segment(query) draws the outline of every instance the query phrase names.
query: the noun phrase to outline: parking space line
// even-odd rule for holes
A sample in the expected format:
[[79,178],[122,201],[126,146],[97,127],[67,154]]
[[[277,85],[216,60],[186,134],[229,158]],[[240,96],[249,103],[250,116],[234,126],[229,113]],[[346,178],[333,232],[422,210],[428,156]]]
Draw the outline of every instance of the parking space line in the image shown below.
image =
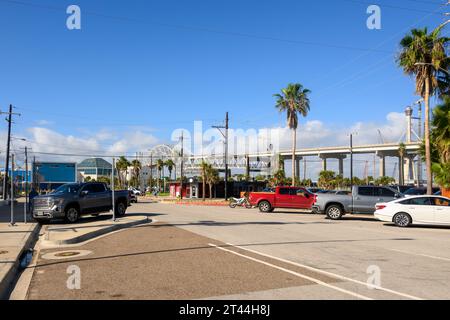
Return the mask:
[[[334,278],[351,282],[362,285],[367,287],[369,285],[365,282],[364,282],[343,276],[333,273],[301,264],[297,263],[284,259],[270,255],[266,254],[253,250],[229,243],[227,245],[249,252],[286,263],[299,267],[304,268],[311,271],[324,274]],[[389,289],[379,286],[374,286],[370,285],[374,288],[373,289],[382,291],[414,300],[425,300],[421,298]]]
[[406,254],[411,255],[423,257],[439,260],[444,261],[450,262],[450,258],[447,258],[435,256],[423,254],[414,253],[406,251],[394,249],[387,249],[391,251],[392,251]]
[[208,244],[209,246],[214,247],[218,249],[250,260],[256,262],[260,263],[265,265],[279,270],[296,276],[312,282],[317,284],[352,296],[364,300],[373,300],[373,299],[345,289],[340,288],[336,286],[326,283],[322,281],[302,274],[279,266],[274,265],[264,261],[248,256],[239,253],[213,244]]

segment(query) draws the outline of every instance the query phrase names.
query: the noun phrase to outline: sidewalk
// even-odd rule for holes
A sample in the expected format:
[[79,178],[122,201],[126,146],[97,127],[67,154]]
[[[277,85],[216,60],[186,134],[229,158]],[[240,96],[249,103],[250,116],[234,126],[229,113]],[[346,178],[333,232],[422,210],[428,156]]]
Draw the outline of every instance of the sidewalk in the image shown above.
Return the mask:
[[18,268],[20,263],[19,259],[24,251],[32,247],[33,243],[37,238],[39,230],[39,225],[35,223],[24,223],[23,208],[23,202],[20,202],[14,206],[15,211],[14,218],[16,222],[16,226],[10,226],[10,206],[0,206],[0,299],[5,299],[12,284],[17,276]]

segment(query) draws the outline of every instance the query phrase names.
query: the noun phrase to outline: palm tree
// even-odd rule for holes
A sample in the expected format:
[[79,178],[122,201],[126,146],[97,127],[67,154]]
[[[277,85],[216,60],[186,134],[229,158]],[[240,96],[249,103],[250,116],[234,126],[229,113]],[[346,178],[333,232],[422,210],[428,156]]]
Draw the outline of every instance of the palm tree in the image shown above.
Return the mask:
[[443,103],[437,106],[433,111],[432,132],[431,134],[433,143],[438,152],[441,163],[446,163],[450,162],[450,97],[446,95],[443,99]]
[[415,77],[416,85],[416,93],[424,99],[425,103],[425,152],[427,175],[427,194],[432,195],[432,168],[430,138],[430,97],[438,93],[441,88],[439,79],[442,77],[443,70],[448,69],[448,60],[445,47],[448,42],[449,38],[440,36],[443,25],[430,33],[429,34],[427,28],[421,29],[413,29],[410,34],[406,35],[400,42],[401,50],[398,60],[399,66],[403,68],[404,72]]
[[210,163],[207,168],[206,177],[207,182],[209,186],[209,190],[210,198],[211,200],[213,198],[212,187],[220,181],[219,177],[219,173],[218,170],[214,169]]
[[450,96],[443,96],[443,103],[437,106],[433,111],[432,131],[430,137],[431,142],[433,163],[432,168],[436,181],[442,189],[442,196],[450,196]]
[[292,181],[292,185],[295,186],[295,181],[294,177],[296,176],[295,167],[296,139],[298,124],[298,114],[306,117],[310,109],[310,102],[308,96],[310,94],[310,90],[306,89],[300,84],[289,84],[287,88],[283,89],[281,94],[276,94],[273,96],[277,98],[276,107],[281,113],[286,111],[287,115],[287,123],[288,127],[292,130],[292,174],[293,178]]
[[[127,179],[127,176],[126,176],[129,165],[130,167],[130,162],[123,156],[122,155],[116,163],[116,168],[118,173],[119,181],[119,185],[120,183],[121,187],[124,187],[125,183]],[[124,176],[123,178],[122,173],[125,172],[125,177]],[[125,178],[125,182],[124,179],[124,177]]]
[[400,163],[399,168],[399,185],[404,185],[404,158],[406,154],[406,146],[404,143],[400,143],[398,151]]
[[158,190],[160,190],[160,184],[162,177],[162,172],[164,169],[164,161],[160,159],[158,159],[156,165],[158,172],[158,181],[157,186],[158,184]]
[[202,198],[204,202],[206,199],[206,185],[207,173],[209,166],[209,164],[203,160],[202,161],[200,165],[201,174],[202,182]]
[[166,166],[169,172],[169,177],[171,180],[172,176],[172,173],[173,169],[175,166],[174,160],[170,159],[165,162],[165,166]]
[[133,167],[133,179],[136,185],[134,186],[137,187],[138,187],[139,183],[139,180],[140,172],[142,168],[141,162],[138,160],[136,159],[131,162],[131,166]]

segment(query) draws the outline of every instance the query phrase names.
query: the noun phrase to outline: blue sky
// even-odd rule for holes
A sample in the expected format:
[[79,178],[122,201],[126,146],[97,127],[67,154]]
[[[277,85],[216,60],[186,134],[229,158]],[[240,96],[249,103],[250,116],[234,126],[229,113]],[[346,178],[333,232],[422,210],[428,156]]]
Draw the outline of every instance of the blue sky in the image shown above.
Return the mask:
[[[0,34],[1,38],[0,63],[0,108],[3,112],[11,102],[22,115],[16,122],[14,131],[25,136],[30,128],[45,128],[64,137],[96,140],[94,146],[105,146],[137,131],[146,136],[142,140],[150,145],[154,141],[169,141],[172,130],[182,127],[190,129],[194,120],[204,120],[206,126],[220,123],[226,111],[230,112],[231,126],[239,128],[285,126],[285,118],[276,112],[272,95],[291,82],[299,82],[311,90],[311,112],[306,121],[319,121],[327,127],[347,128],[358,122],[385,123],[389,112],[403,112],[405,106],[416,101],[413,82],[396,67],[395,58],[400,38],[413,26],[437,26],[444,18],[432,11],[443,12],[440,0],[418,0],[374,1],[382,8],[382,30],[370,30],[366,27],[368,0],[296,0],[239,0],[141,1],[70,0],[12,1],[0,0]],[[71,4],[80,5],[82,12],[82,31],[69,31],[66,27],[66,7]]]

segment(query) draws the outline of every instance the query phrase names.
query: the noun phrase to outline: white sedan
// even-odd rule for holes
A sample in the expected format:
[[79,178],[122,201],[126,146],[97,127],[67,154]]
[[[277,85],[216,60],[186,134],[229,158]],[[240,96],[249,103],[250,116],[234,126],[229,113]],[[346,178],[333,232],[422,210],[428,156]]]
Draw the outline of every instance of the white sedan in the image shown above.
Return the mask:
[[381,221],[394,223],[400,227],[407,227],[414,224],[427,225],[450,225],[450,199],[440,196],[413,196],[415,197],[404,198],[385,203],[380,203],[376,205],[375,218]]

